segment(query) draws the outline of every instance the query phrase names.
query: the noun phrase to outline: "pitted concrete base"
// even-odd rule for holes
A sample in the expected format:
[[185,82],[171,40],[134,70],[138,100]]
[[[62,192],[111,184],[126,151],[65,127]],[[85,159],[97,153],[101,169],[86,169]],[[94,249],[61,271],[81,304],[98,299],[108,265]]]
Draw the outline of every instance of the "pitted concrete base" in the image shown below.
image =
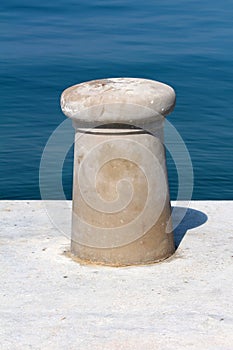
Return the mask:
[[[69,247],[70,239],[56,229],[48,218],[42,201],[1,201],[0,206],[0,265],[1,283],[0,306],[0,338],[1,350],[16,349],[50,349],[54,350],[61,349],[77,350],[88,349],[96,350],[113,349],[146,349],[169,350],[178,349],[231,350],[233,342],[233,234],[231,219],[233,208],[233,201],[215,201],[192,202],[186,216],[175,232],[176,242],[179,246],[174,256],[159,264],[122,268],[82,265],[67,257],[64,253]],[[63,202],[53,202],[58,211],[62,210]],[[70,215],[64,203],[64,211],[60,214]],[[177,203],[174,205],[185,207],[184,203]],[[179,217],[179,208],[174,216]]]

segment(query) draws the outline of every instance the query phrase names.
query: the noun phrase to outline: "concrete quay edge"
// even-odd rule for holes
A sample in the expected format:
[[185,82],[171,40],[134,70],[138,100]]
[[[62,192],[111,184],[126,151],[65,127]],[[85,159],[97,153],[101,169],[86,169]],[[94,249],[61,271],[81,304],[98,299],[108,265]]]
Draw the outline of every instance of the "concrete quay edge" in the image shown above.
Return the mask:
[[[68,250],[70,241],[68,224],[70,221],[71,201],[50,201],[49,211],[48,202],[27,200],[23,201],[10,201],[0,201],[0,273],[1,277],[0,300],[0,342],[2,350],[15,349],[50,349],[54,350],[111,349],[152,349],[165,350],[178,349],[231,350],[233,341],[233,229],[231,220],[233,209],[233,201],[211,201],[171,202],[175,208],[189,207],[185,217],[175,231],[177,250],[171,258],[157,264],[119,268],[80,264],[67,257],[63,252]],[[59,231],[47,214],[52,209],[59,215],[62,228],[66,227],[66,232]],[[182,212],[178,209],[176,215]]]

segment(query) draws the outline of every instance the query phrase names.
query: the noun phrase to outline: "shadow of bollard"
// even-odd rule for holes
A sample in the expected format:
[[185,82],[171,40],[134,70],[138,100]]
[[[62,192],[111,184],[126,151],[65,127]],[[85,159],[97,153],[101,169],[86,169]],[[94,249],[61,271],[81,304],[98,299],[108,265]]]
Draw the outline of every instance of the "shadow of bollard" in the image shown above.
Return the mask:
[[[184,207],[172,207],[172,212],[173,226],[175,227],[174,232],[174,238],[176,250],[178,248],[181,242],[187,231],[187,230],[195,228],[204,224],[208,219],[207,215],[201,211],[189,208],[188,209]],[[181,221],[179,220],[183,217]],[[177,227],[177,223],[179,223],[178,225]]]

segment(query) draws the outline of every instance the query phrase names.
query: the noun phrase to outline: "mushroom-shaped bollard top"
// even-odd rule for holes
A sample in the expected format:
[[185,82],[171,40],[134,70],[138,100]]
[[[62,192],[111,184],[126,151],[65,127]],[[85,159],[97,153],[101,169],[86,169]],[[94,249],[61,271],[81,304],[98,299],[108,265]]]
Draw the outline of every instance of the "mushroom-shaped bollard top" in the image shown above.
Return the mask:
[[163,121],[165,116],[173,110],[175,103],[175,92],[170,86],[156,81],[134,78],[111,78],[82,83],[66,89],[61,95],[61,107],[64,114],[72,119],[76,131],[75,140],[72,223],[71,252],[77,259],[87,262],[118,266],[152,263],[163,260],[171,255],[175,251],[172,229],[171,213],[163,137]]
[[79,127],[85,126],[100,125],[114,123],[121,123],[141,125],[152,122],[157,118],[168,115],[173,110],[175,103],[175,92],[171,87],[163,83],[147,79],[133,78],[111,78],[109,79],[95,80],[75,85],[66,89],[62,94],[61,99],[61,107],[64,114],[76,121]]

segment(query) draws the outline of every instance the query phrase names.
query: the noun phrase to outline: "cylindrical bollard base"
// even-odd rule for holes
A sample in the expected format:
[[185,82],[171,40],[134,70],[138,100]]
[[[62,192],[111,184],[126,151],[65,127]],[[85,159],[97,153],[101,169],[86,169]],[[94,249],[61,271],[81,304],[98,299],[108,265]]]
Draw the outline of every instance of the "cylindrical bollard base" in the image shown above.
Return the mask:
[[174,245],[171,220],[171,214],[164,149],[161,139],[162,127],[158,128],[158,137],[140,129],[103,128],[86,130],[77,130],[75,140],[73,199],[73,208],[71,252],[80,259],[86,262],[116,266],[121,266],[152,263],[160,261],[170,256],[174,251]]

